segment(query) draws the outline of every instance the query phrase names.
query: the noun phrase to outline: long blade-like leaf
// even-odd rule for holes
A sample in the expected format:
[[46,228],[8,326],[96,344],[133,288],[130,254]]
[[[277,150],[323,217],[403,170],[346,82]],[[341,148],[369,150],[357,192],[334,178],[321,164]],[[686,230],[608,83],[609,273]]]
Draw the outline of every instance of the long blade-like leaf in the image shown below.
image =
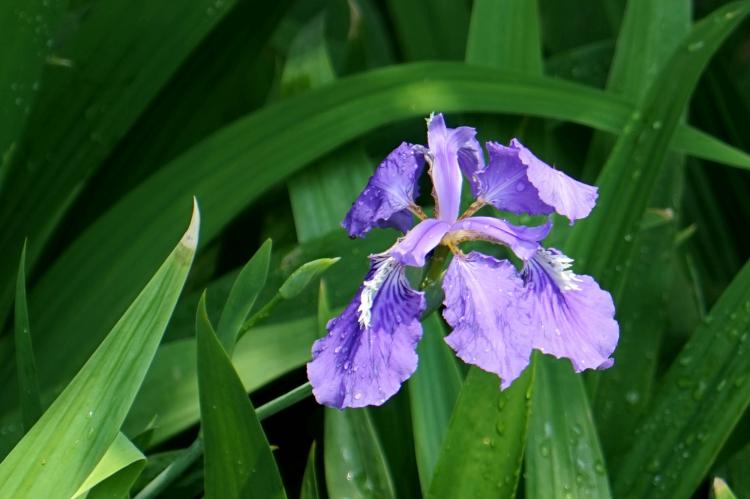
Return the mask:
[[24,244],[20,260],[18,272],[15,303],[15,340],[16,360],[18,371],[18,384],[21,402],[21,411],[24,428],[27,432],[39,418],[43,412],[37,376],[37,371],[32,342],[27,303],[26,288],[26,244]]
[[438,460],[429,490],[429,496],[437,498],[470,497],[513,497],[519,481],[526,435],[527,418],[531,396],[531,386],[534,368],[530,367],[508,390],[500,392],[498,376],[473,367],[464,381]]
[[[191,340],[181,340],[168,343],[160,348],[125,423],[124,430],[128,435],[137,435],[154,422],[153,433],[150,440],[150,445],[157,445],[195,424],[199,418],[199,413],[195,342]],[[309,359],[310,346],[316,337],[315,317],[308,318],[257,327],[238,342],[233,355],[233,361],[247,392],[253,391],[293,369],[302,365]],[[170,393],[166,398],[163,393]]]
[[128,492],[131,486],[145,465],[146,458],[121,432],[115,439],[94,469],[77,491],[75,497],[85,494],[87,499],[93,498],[124,497]]
[[581,378],[573,373],[569,363],[546,357],[537,362],[532,414],[526,456],[527,469],[526,492],[528,498],[561,498],[570,497],[607,498],[611,496],[604,462]]
[[270,261],[272,244],[269,238],[256,252],[239,273],[226,300],[218,325],[217,334],[225,350],[231,354],[234,350],[236,338],[243,323],[252,309],[257,298],[263,289],[267,279]]
[[190,226],[180,242],[74,379],[0,465],[0,497],[71,497],[97,464],[115,438],[144,378],[180,293],[191,265],[198,241],[199,216],[196,204]]
[[445,328],[438,314],[433,314],[423,321],[423,337],[418,346],[419,363],[417,371],[411,377],[408,384],[416,458],[421,486],[424,493],[428,491],[448,428],[450,419],[463,382],[462,376],[455,355],[444,341]]
[[260,423],[229,357],[214,332],[206,311],[204,296],[199,304],[196,318],[198,378],[205,459],[205,494],[208,499],[235,498],[258,498],[263,499],[282,498],[286,496],[273,455]]
[[690,497],[709,469],[717,453],[735,425],[750,403],[750,350],[746,344],[750,333],[750,263],[746,265],[714,307],[702,326],[697,330],[670,368],[654,398],[652,408],[640,426],[632,450],[626,457],[615,481],[615,487],[618,497],[666,497],[678,499]]
[[542,75],[543,65],[537,0],[476,0],[473,5],[465,59],[467,63],[484,65]]

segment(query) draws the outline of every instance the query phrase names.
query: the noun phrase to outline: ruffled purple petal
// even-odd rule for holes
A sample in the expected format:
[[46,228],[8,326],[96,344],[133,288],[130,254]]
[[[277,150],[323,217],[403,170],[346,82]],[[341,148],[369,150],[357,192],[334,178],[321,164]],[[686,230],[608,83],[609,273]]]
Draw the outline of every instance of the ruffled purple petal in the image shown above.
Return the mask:
[[378,167],[365,188],[351,207],[342,224],[351,237],[362,237],[374,227],[391,227],[406,233],[412,225],[412,216],[408,209],[418,195],[418,180],[424,166],[424,148],[404,142],[390,153]]
[[474,178],[473,193],[479,198],[501,210],[520,214],[525,213],[533,215],[548,214],[555,212],[566,217],[572,222],[577,219],[586,218],[593,208],[598,195],[597,188],[577,181],[541,161],[517,139],[513,139],[508,147],[492,142],[487,143],[490,161],[486,168],[477,171]]
[[528,167],[527,174],[528,179],[537,190],[540,198],[545,203],[553,207],[557,213],[568,218],[571,222],[587,217],[595,205],[598,194],[597,188],[575,180],[560,171],[553,168],[540,160],[517,140],[513,139],[510,147],[517,149],[519,159]]
[[443,281],[445,311],[442,315],[454,330],[445,340],[463,360],[500,376],[502,389],[507,388],[522,372],[529,363],[531,351],[530,328],[520,322],[526,317],[518,313],[516,301],[522,291],[522,282],[511,263],[472,251],[468,256],[456,256],[451,263]]
[[483,164],[481,148],[475,138],[476,132],[472,127],[461,127],[454,129],[447,128],[442,114],[431,115],[428,121],[428,137],[429,153],[431,160],[430,174],[432,179],[436,204],[436,218],[443,221],[452,222],[457,219],[460,207],[462,180],[462,169],[470,175]]
[[420,267],[424,266],[426,255],[439,244],[442,238],[448,231],[452,227],[449,223],[433,219],[427,219],[422,221],[413,228],[390,249],[388,253],[402,264],[412,266]]
[[363,285],[341,315],[329,321],[327,327],[329,334],[314,343],[312,350],[312,361],[307,364],[307,373],[313,388],[313,394],[319,403],[338,408],[380,405],[397,392],[402,384],[417,368],[416,346],[421,337],[422,331],[419,319],[426,306],[423,294],[412,289],[406,278],[403,267],[392,258],[375,255],[372,267]]
[[555,210],[540,199],[538,191],[531,183],[527,177],[528,167],[519,159],[519,152],[516,148],[504,146],[493,141],[486,144],[490,160],[486,168],[478,171],[475,176],[473,191],[474,195],[500,210],[520,214],[524,213],[534,215],[550,214]]
[[615,308],[610,294],[602,289],[590,276],[574,274],[569,268],[573,261],[555,249],[542,250],[526,264],[523,273],[525,284],[524,297],[525,307],[532,325],[533,337],[533,347],[557,357],[570,359],[577,372],[587,369],[604,369],[610,367],[614,362],[611,356],[615,349],[619,338],[619,325],[614,319]]
[[540,246],[539,242],[548,236],[553,224],[549,219],[545,224],[530,227],[513,225],[504,220],[491,217],[470,217],[457,221],[451,228],[451,233],[457,233],[458,238],[487,240],[507,245],[521,260],[527,260],[535,255]]

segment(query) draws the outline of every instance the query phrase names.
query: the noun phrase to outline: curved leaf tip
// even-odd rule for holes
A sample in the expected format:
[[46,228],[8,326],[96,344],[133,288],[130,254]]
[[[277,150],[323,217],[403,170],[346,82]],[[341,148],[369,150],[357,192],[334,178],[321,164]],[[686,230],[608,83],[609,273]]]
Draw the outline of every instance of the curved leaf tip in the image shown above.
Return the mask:
[[196,197],[194,195],[193,200],[193,209],[190,223],[188,228],[179,243],[193,252],[197,247],[200,223],[200,211]]

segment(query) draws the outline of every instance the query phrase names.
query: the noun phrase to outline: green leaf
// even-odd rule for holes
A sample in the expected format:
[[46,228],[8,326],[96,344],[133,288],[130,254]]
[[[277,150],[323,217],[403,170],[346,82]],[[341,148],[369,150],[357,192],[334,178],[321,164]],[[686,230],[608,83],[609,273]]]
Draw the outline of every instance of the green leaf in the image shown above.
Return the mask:
[[746,446],[737,452],[727,461],[726,466],[727,472],[726,477],[733,490],[742,498],[750,496],[750,477],[747,473],[747,470],[750,469],[750,445],[744,445]]
[[416,457],[422,491],[426,493],[429,488],[452,413],[463,382],[462,375],[453,352],[444,341],[445,327],[436,312],[423,321],[423,336],[417,348],[419,359],[418,369],[408,381],[408,392],[410,399]]
[[[370,163],[361,146],[355,144],[329,154],[319,161],[293,176],[288,183],[289,195],[293,213],[298,241],[303,242],[319,237],[329,232],[340,229],[340,224],[357,194],[361,191],[372,171]],[[330,83],[337,78],[329,48],[331,44],[326,36],[326,26],[332,19],[321,14],[301,29],[290,49],[290,53],[284,68],[282,84],[289,95]],[[329,2],[329,13],[338,2]]]
[[454,59],[458,60],[463,59],[469,22],[469,12],[467,3],[459,1],[441,3],[439,7],[429,0],[388,0],[386,4],[395,28],[402,52],[407,60],[421,60]]
[[317,278],[331,266],[341,259],[337,257],[335,258],[324,258],[315,260],[304,264],[298,268],[290,275],[279,289],[279,294],[285,299],[292,299],[298,295],[308,286],[310,282]]
[[[155,446],[195,424],[199,418],[198,392],[195,342],[191,340],[179,340],[163,345],[158,351],[153,364],[126,420],[124,430],[127,435],[139,434],[156,417],[155,425],[150,445]],[[312,342],[317,338],[314,316],[265,326],[256,327],[251,334],[245,335],[236,345],[233,357],[233,362],[247,392],[251,392],[308,361]]]
[[63,0],[42,1],[8,0],[0,3],[0,31],[3,35],[3,43],[0,49],[0,86],[3,90],[0,99],[0,185],[14,152],[18,146],[17,142],[23,131],[40,85],[39,81],[45,61],[54,47],[53,36],[64,14],[67,2]]
[[147,371],[185,281],[192,262],[198,240],[199,216],[196,204],[190,225],[180,242],[92,356],[72,381],[0,465],[0,497],[71,497],[91,472],[114,440]]
[[198,307],[196,320],[197,342],[197,366],[205,462],[205,494],[207,498],[252,497],[265,498],[282,498],[286,496],[272,452],[253,407],[247,396],[245,389],[230,360],[214,332],[205,310],[205,293]]
[[623,463],[614,486],[618,497],[668,497],[677,499],[690,496],[708,471],[722,445],[750,403],[750,383],[747,375],[750,370],[750,352],[746,344],[750,327],[750,264],[746,264],[684,348],[665,376],[655,396],[651,409],[638,429],[638,437]]
[[476,0],[473,6],[465,59],[467,63],[486,65],[505,69],[521,71],[531,74],[542,74],[543,65],[541,43],[538,18],[539,18],[537,0]]
[[533,365],[505,391],[500,390],[498,377],[475,367],[470,369],[461,389],[438,460],[429,490],[429,497],[443,498],[462,497],[513,497],[520,477],[530,403]]
[[115,439],[94,469],[75,493],[74,498],[86,494],[86,499],[99,498],[114,498],[119,499],[126,496],[130,488],[144,467],[146,458],[122,433],[118,433]]
[[736,499],[735,495],[726,483],[722,478],[715,477],[712,486],[712,494],[715,499]]
[[[610,287],[617,301],[619,290],[608,285],[617,280],[617,266],[627,262],[633,249],[632,236],[636,232],[659,174],[670,143],[689,98],[700,75],[712,54],[745,16],[750,7],[747,2],[735,2],[725,6],[697,24],[662,69],[623,131],[599,178],[599,197],[602,201],[589,218],[581,221],[571,235],[567,248],[589,272],[601,279],[606,287]],[[674,74],[681,74],[679,87],[674,85]],[[670,99],[664,99],[665,94],[670,94]]]
[[[675,253],[675,243],[678,221],[675,214],[681,212],[684,158],[673,153],[666,157],[654,192],[648,202],[649,210],[642,218],[640,230],[629,237],[634,248],[629,262],[613,262],[625,267],[618,278],[625,283],[616,307],[620,330],[620,340],[615,354],[616,362],[612,368],[589,375],[589,385],[593,411],[604,451],[610,469],[617,469],[620,459],[633,443],[635,425],[649,404],[655,380],[662,338],[667,325],[666,300],[672,285]],[[634,0],[628,2],[608,85],[609,90],[639,99],[643,96],[656,75],[656,69],[663,65],[690,29],[692,4],[687,0],[672,0],[661,2]],[[588,159],[602,164],[606,153],[597,151],[597,141],[607,149],[612,145],[611,137],[596,136]]]
[[526,456],[526,497],[539,498],[589,497],[602,499],[611,497],[606,470],[588,405],[581,377],[573,373],[569,362],[539,356],[536,366],[533,400],[534,415],[531,419]]
[[[0,245],[10,251],[19,251],[25,237],[29,238],[29,263],[32,268],[56,226],[85,181],[99,165],[181,64],[231,8],[236,1],[188,0],[178,10],[167,4],[145,0],[108,0],[87,5],[84,15],[78,11],[74,28],[66,30],[67,38],[54,53],[60,63],[44,72],[36,105],[29,116],[26,133],[4,181],[3,202],[0,206]],[[9,284],[0,289],[0,318],[4,317],[13,294]],[[6,283],[15,266],[5,258],[0,263],[0,283]],[[47,15],[42,8],[35,8],[28,15]],[[41,21],[46,32],[56,28]],[[55,0],[53,9],[61,8],[64,3]],[[254,19],[264,22],[261,10]],[[52,35],[47,32],[43,44]]]
[[316,445],[314,441],[311,446],[306,467],[304,473],[301,488],[300,499],[320,499],[322,495],[319,487],[317,475],[316,456]]
[[363,189],[372,173],[372,164],[359,144],[343,148],[330,154],[291,178],[288,184],[298,241],[306,242],[336,230],[341,230],[341,222],[359,193]]
[[[619,132],[631,108],[626,102],[592,89],[560,81],[456,64],[428,63],[384,69],[349,78],[274,105],[238,121],[202,142],[148,179],[94,223],[42,277],[31,296],[31,311],[35,318],[38,341],[37,356],[41,387],[58,385],[71,376],[101,338],[101,331],[109,327],[147,279],[148,269],[155,266],[179,223],[179,208],[197,191],[205,209],[212,214],[204,228],[203,243],[213,240],[241,210],[276,183],[314,159],[349,140],[376,127],[411,116],[423,115],[434,109],[524,113],[570,120]],[[5,343],[0,364],[5,381],[14,375],[9,347]],[[13,406],[13,396],[1,401],[3,407]],[[88,286],[77,286],[71,282],[71,275]],[[97,270],[106,263],[109,271],[104,276]],[[273,165],[273,168],[250,168],[246,165]],[[117,252],[116,262],[106,256]],[[110,282],[124,283],[112,289]],[[45,304],[35,311],[34,303]],[[87,310],[86,317],[76,311]],[[106,285],[108,293],[99,292]]]
[[342,411],[331,409],[325,409],[325,435],[324,456],[326,481],[329,497],[369,498],[374,497],[387,499],[396,497],[393,481],[381,445],[367,409],[350,409]]
[[26,290],[26,244],[24,244],[21,254],[18,272],[15,305],[15,339],[16,361],[18,372],[18,386],[20,394],[22,419],[24,428],[27,432],[40,417],[43,412],[37,376],[37,372],[32,342],[27,305]]
[[265,241],[243,268],[238,275],[227,298],[219,321],[217,334],[225,350],[230,353],[234,351],[236,339],[243,323],[252,309],[258,296],[264,288],[268,275],[272,246],[271,239]]

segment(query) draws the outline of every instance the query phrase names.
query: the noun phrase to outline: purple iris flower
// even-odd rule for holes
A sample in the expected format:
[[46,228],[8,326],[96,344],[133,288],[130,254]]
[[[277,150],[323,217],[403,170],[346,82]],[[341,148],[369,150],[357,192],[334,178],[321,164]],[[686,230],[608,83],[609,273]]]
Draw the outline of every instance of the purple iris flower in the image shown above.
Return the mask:
[[[406,276],[406,266],[423,267],[430,252],[440,244],[449,248],[454,257],[443,277],[444,303],[443,316],[453,331],[444,339],[462,360],[498,375],[504,390],[525,370],[534,349],[562,358],[569,358],[576,371],[610,368],[619,333],[612,298],[591,277],[571,271],[572,260],[557,250],[540,245],[552,228],[551,219],[539,226],[518,226],[496,217],[472,215],[489,204],[500,210],[518,214],[549,215],[556,212],[572,222],[588,216],[596,203],[597,188],[579,182],[544,163],[514,138],[508,146],[487,142],[488,163],[472,127],[447,128],[441,113],[427,119],[427,146],[402,143],[383,160],[342,223],[352,237],[362,237],[374,227],[393,227],[405,233],[390,249],[370,257],[371,266],[361,287],[345,310],[327,324],[328,335],[315,342],[307,369],[316,399],[319,403],[338,408],[380,405],[397,392],[404,381],[417,369],[416,347],[422,335],[420,318],[426,307],[424,293],[413,288]],[[519,272],[512,262],[473,251],[464,255],[460,243],[479,239],[508,247],[523,264]],[[435,206],[432,219],[416,203],[419,178],[426,163],[432,181]],[[459,217],[463,176],[467,178],[476,201]]]

